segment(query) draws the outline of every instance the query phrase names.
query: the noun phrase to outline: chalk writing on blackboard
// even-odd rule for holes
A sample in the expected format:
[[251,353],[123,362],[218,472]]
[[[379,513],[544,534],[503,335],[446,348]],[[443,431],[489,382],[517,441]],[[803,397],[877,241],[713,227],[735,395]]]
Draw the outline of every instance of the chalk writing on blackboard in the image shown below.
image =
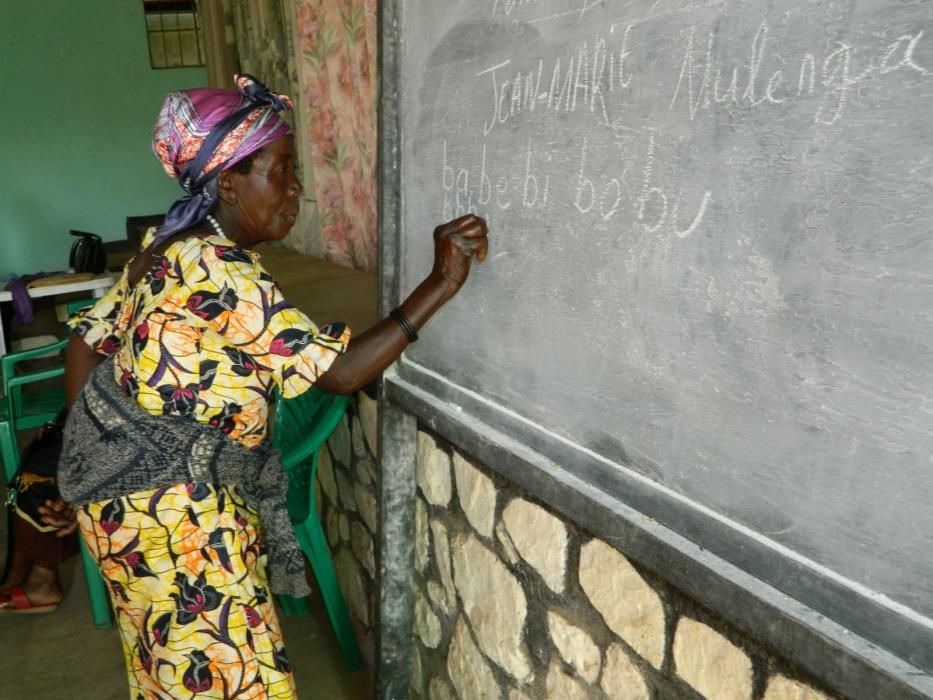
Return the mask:
[[[903,71],[933,78],[933,72],[920,64],[915,54],[925,31],[900,35],[893,41],[882,42],[877,46],[858,49],[844,40],[820,59],[816,52],[804,51],[797,59],[781,58],[789,68],[763,70],[766,60],[773,53],[782,53],[780,42],[769,38],[770,28],[763,20],[750,41],[747,61],[740,65],[723,65],[713,58],[720,38],[715,29],[709,31],[705,43],[698,39],[696,25],[685,29],[684,51],[671,86],[670,111],[684,104],[691,119],[720,105],[743,105],[753,107],[784,104],[790,101],[820,97],[813,114],[814,123],[833,125],[843,117],[850,96],[872,77]],[[611,118],[612,104],[608,102],[608,94],[631,87],[633,76],[626,64],[633,52],[630,36],[635,24],[630,22],[617,37],[596,35],[594,39],[581,42],[562,56],[538,59],[537,65],[526,71],[510,69],[511,59],[483,68],[476,76],[487,76],[492,92],[489,115],[483,122],[483,133],[486,137],[498,126],[523,113],[541,108],[557,112],[587,111],[597,115],[605,126],[616,127],[621,123]]]
[[[922,30],[912,34],[901,35],[894,41],[877,48],[859,52],[849,43],[842,41],[819,62],[814,52],[804,52],[798,61],[784,59],[791,66],[797,65],[796,81],[782,69],[763,72],[762,67],[767,56],[769,27],[763,20],[751,41],[747,66],[718,66],[713,57],[718,39],[715,28],[708,33],[704,55],[697,59],[696,26],[686,29],[686,46],[670,108],[674,109],[679,100],[685,101],[691,121],[702,110],[710,110],[717,104],[747,105],[752,107],[783,104],[790,100],[808,98],[821,91],[823,96],[812,118],[816,124],[834,125],[844,115],[849,98],[862,84],[875,75],[884,75],[900,70],[912,71],[926,77],[933,76],[932,72],[921,66],[915,57],[915,51],[924,34]],[[855,65],[860,60],[866,64],[856,73]]]
[[682,192],[672,193],[653,181],[653,173],[656,163],[656,133],[649,128],[643,132],[644,152],[640,169],[640,186],[634,190],[626,184],[626,175],[631,169],[633,159],[623,153],[617,160],[618,171],[605,172],[594,178],[587,169],[587,158],[590,147],[588,138],[584,137],[579,148],[578,167],[570,187],[565,189],[569,201],[554,202],[551,193],[551,175],[538,170],[553,160],[553,153],[536,152],[530,139],[527,143],[521,171],[517,174],[509,170],[496,171],[488,163],[487,148],[484,143],[478,172],[454,162],[450,157],[447,140],[441,140],[441,182],[445,192],[443,214],[452,218],[467,213],[477,207],[495,207],[504,211],[515,205],[528,209],[545,209],[554,204],[560,207],[571,204],[580,214],[593,216],[605,223],[628,211],[632,223],[642,226],[647,233],[667,232],[684,239],[699,228],[712,198],[712,191],[705,191],[698,202],[690,208],[682,200]]

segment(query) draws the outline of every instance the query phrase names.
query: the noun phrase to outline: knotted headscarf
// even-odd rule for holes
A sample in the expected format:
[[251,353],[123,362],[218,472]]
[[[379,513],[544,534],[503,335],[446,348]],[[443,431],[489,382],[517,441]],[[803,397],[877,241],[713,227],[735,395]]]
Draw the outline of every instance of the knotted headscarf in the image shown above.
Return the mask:
[[277,113],[293,106],[288,96],[274,94],[253,76],[243,74],[235,77],[237,90],[199,88],[169,93],[164,101],[153,134],[153,150],[170,176],[176,178],[187,194],[173,203],[167,212],[163,225],[156,233],[154,245],[205,220],[217,202],[217,177],[224,170],[271,142],[291,132],[290,125]]

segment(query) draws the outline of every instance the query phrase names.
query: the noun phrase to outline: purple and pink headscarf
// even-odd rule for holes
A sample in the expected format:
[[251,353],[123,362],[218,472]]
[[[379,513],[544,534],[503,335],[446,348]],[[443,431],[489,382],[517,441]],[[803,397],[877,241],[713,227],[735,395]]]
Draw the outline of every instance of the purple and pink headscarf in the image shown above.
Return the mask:
[[170,176],[176,178],[187,194],[172,204],[161,227],[156,234],[154,245],[205,220],[217,202],[217,177],[221,172],[269,143],[291,132],[290,125],[277,113],[293,107],[288,96],[274,94],[254,77],[245,74],[235,76],[237,91],[211,88],[199,88],[169,93],[164,101],[153,134],[153,150]]

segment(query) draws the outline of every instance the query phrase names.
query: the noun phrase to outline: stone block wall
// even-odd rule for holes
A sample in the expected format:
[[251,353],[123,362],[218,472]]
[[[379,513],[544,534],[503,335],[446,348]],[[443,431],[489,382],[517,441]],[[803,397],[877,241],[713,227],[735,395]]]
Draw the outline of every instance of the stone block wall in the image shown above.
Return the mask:
[[826,700],[832,696],[777,657],[629,559],[618,550],[537,503],[515,486],[426,431],[418,432],[415,568],[415,618],[413,646],[412,698],[432,700],[530,700],[649,700]]
[[[412,639],[412,699],[424,700],[826,700],[837,697],[769,651],[628,558],[622,552],[541,505],[517,487],[426,430],[418,430],[417,445],[414,568],[415,618]],[[318,476],[319,507],[340,581],[368,663],[373,663],[373,624],[378,618],[374,550],[378,523],[377,403],[361,392],[321,454]]]
[[377,487],[378,471],[375,457],[377,450],[377,403],[361,391],[350,404],[348,411],[320,453],[317,478],[318,482],[316,492],[318,507],[342,591],[355,626],[363,655],[371,668],[374,661],[374,642],[373,625],[378,619],[378,596],[376,590],[375,536],[378,525]]

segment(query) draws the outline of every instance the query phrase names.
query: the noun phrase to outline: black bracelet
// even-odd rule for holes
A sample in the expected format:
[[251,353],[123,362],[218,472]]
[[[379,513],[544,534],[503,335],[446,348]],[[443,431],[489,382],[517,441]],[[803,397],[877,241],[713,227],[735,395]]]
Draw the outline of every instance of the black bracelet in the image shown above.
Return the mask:
[[404,333],[409,343],[417,342],[419,335],[405,314],[399,308],[395,308],[388,314],[392,319],[396,321]]

